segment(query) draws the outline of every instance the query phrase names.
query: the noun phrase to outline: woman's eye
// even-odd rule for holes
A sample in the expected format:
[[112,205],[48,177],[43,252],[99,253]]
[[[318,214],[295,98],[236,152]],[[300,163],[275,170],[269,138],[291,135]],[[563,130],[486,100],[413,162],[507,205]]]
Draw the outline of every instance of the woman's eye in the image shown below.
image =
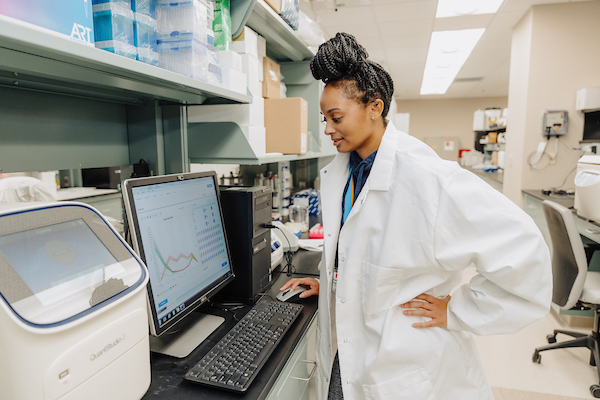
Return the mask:
[[339,118],[332,118],[332,122],[333,120],[336,124],[337,123],[342,119],[338,117]]

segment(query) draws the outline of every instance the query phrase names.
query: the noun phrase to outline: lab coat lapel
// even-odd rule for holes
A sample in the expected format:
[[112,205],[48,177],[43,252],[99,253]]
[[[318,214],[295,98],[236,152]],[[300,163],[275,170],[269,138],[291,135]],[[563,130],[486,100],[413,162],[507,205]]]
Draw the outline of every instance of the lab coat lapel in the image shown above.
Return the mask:
[[370,190],[381,191],[388,191],[391,183],[393,164],[399,136],[399,133],[390,121],[388,124],[380,145],[368,178],[366,183],[353,206],[351,211],[347,218],[346,223],[356,214],[361,210],[363,205]]
[[343,191],[348,177],[349,169],[349,153],[341,153],[336,156],[334,160],[321,171],[321,204],[323,208],[323,225],[326,229],[325,233],[326,245],[326,263],[327,269],[333,268],[333,257],[335,257],[335,253],[342,215],[342,201]]

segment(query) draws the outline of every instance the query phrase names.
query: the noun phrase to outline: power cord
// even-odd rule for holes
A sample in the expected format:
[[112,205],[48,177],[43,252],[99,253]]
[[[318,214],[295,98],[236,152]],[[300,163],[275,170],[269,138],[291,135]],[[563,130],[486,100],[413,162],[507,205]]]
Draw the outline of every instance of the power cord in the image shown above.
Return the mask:
[[[286,276],[290,277],[296,270],[295,266],[293,266],[293,253],[290,249],[290,251],[284,253],[284,257],[286,265],[282,269],[282,271],[287,269]],[[291,245],[285,233],[281,228],[270,223],[266,223],[262,226],[269,229],[277,229],[281,231],[287,243],[289,248],[291,249]]]

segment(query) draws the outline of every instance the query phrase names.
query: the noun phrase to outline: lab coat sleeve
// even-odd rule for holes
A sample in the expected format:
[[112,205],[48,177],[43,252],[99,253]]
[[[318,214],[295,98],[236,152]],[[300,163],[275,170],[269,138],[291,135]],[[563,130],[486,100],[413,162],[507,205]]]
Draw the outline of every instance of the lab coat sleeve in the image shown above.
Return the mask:
[[434,237],[434,252],[437,260],[445,270],[462,270],[473,263],[478,273],[469,283],[461,286],[456,290],[448,304],[448,329],[470,331],[478,335],[512,333],[546,315],[550,308],[552,287],[550,255],[541,233],[531,218],[507,198],[492,188],[470,172],[461,170],[447,178],[439,200]]

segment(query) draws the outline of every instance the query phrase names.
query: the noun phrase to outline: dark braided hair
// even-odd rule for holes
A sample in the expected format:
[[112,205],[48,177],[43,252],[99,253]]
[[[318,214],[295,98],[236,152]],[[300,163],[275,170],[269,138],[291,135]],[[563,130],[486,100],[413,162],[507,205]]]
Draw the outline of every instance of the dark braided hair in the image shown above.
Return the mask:
[[364,47],[358,44],[354,36],[346,33],[337,33],[335,37],[320,45],[316,54],[310,62],[310,66],[313,77],[318,80],[322,80],[325,84],[344,88],[348,98],[354,98],[366,105],[374,100],[381,99],[385,105],[382,114],[383,119],[387,116],[392,99],[394,89],[391,77],[379,64],[368,59],[368,54]]

